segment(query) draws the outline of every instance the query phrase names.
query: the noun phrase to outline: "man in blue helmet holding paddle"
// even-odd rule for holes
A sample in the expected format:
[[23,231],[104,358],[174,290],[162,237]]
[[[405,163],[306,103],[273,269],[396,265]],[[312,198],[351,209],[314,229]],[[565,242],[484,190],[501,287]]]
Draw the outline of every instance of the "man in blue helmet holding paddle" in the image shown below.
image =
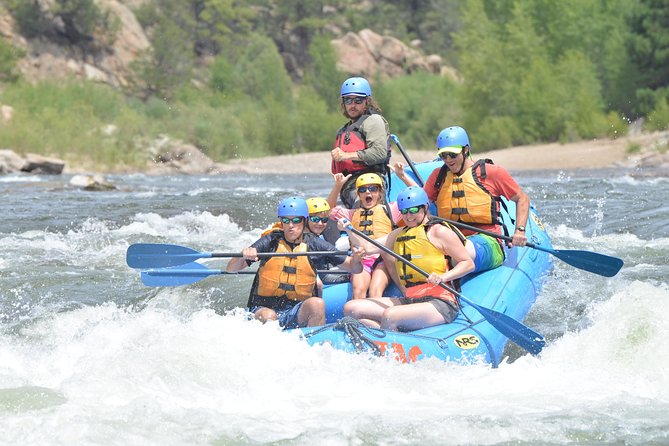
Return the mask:
[[[312,258],[306,256],[273,256],[262,259],[252,286],[247,306],[256,319],[261,321],[278,320],[280,325],[285,328],[323,325],[325,321],[325,304],[318,295],[317,286],[317,273]],[[237,272],[259,260],[258,253],[279,253],[321,251],[337,251],[335,246],[311,233],[305,232],[306,220],[309,215],[307,202],[302,198],[291,197],[280,201],[277,213],[281,226],[281,231],[273,231],[262,237],[250,246],[242,250],[242,257],[234,258],[229,261],[226,271]],[[362,272],[361,260],[365,250],[353,247],[351,256],[326,255],[326,261],[352,273]]]

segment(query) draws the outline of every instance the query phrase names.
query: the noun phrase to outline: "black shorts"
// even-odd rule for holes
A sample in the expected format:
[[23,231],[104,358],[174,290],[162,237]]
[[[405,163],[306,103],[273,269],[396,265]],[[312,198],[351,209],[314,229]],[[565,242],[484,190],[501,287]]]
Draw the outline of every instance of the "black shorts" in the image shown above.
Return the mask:
[[419,303],[428,302],[432,304],[442,316],[444,319],[445,323],[450,323],[456,318],[458,311],[453,304],[437,298],[432,297],[416,298],[408,298],[404,297],[399,299],[400,303],[403,305],[415,303]]

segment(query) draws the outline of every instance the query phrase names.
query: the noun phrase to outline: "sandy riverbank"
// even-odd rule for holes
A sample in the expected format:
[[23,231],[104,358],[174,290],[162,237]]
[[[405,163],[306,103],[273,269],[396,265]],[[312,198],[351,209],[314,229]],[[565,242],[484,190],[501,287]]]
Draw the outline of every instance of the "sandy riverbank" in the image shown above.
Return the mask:
[[[603,139],[563,144],[554,143],[550,144],[521,146],[487,152],[478,153],[474,147],[474,158],[489,158],[511,171],[552,169],[591,169],[621,166],[633,166],[656,144],[667,141],[667,131],[612,139]],[[290,155],[273,156],[261,158],[236,159],[220,165],[220,172],[232,171],[254,173],[309,173],[330,172],[330,157],[328,151]],[[405,147],[414,163],[434,159],[435,151],[416,151]],[[628,149],[634,144],[642,148],[641,152],[631,154]],[[394,147],[393,160],[403,161],[401,154]]]

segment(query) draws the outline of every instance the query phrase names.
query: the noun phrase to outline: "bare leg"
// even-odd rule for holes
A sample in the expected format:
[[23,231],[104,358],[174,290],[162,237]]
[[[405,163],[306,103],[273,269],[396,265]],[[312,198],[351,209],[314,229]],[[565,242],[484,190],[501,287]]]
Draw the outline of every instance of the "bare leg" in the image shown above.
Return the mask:
[[277,315],[275,311],[271,309],[264,307],[263,307],[259,309],[254,313],[254,318],[264,323],[268,321],[278,320],[277,319]]
[[389,308],[398,303],[398,300],[393,298],[370,298],[372,299],[356,300],[352,300],[346,303],[344,307],[344,312],[345,316],[349,316],[358,319],[367,326],[379,328],[379,324],[385,311]]
[[374,269],[372,274],[371,281],[369,288],[369,297],[372,298],[378,297],[382,297],[386,288],[390,282],[390,277],[385,268],[385,263],[382,262]]
[[364,271],[357,274],[351,274],[352,296],[353,299],[365,299],[367,296],[367,291],[369,287],[371,279],[370,273]]
[[432,304],[428,302],[421,302],[423,303],[408,304],[390,307],[384,311],[380,323],[382,328],[392,330],[410,331],[428,327],[445,323],[444,318]]
[[318,297],[322,297],[323,295],[323,283],[319,276],[318,278],[317,276],[317,292]]
[[325,323],[325,304],[322,298],[312,297],[304,301],[301,306],[297,316],[299,327],[310,326],[308,327],[324,325]]

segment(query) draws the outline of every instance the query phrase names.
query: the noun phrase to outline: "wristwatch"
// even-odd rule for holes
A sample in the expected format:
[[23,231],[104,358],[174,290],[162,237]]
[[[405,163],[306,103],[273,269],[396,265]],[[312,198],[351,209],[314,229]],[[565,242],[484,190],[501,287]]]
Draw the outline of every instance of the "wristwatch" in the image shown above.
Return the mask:
[[525,226],[517,226],[516,229],[516,231],[525,232],[526,229]]

